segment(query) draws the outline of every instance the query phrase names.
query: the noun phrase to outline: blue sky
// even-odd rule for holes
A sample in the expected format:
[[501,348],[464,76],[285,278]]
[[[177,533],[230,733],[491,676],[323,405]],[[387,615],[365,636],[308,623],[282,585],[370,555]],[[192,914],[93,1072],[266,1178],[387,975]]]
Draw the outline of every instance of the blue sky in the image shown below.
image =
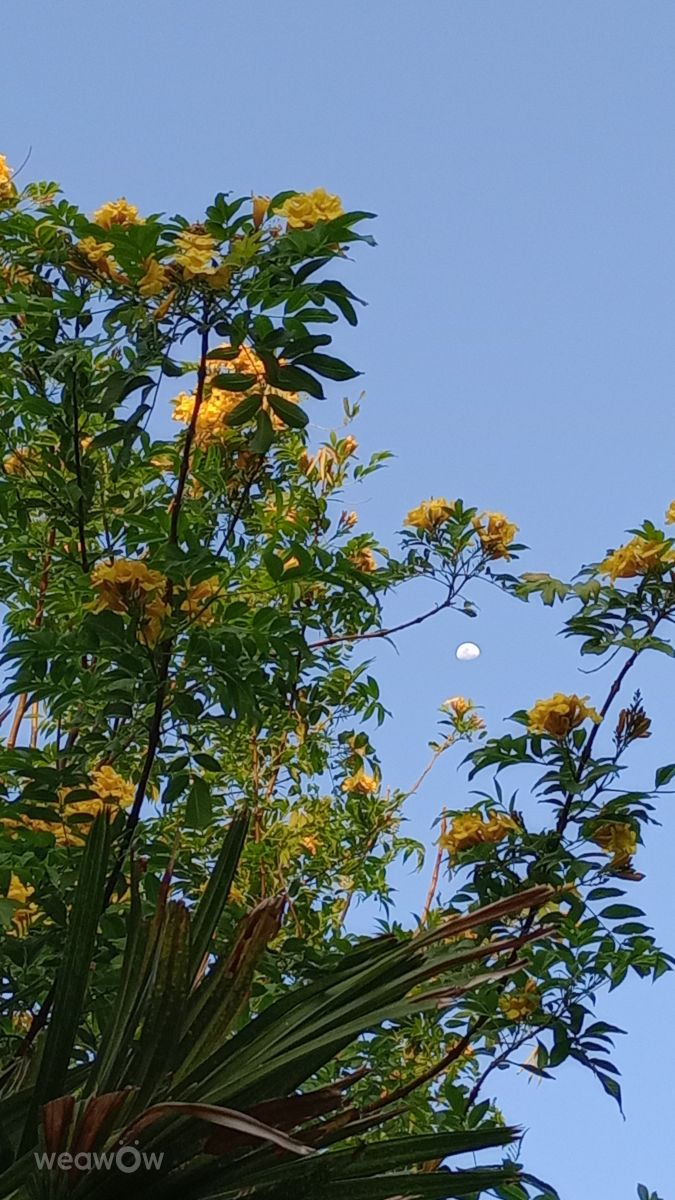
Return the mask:
[[[387,543],[406,509],[429,494],[443,494],[507,512],[531,549],[526,568],[564,575],[600,555],[646,515],[659,520],[675,492],[675,337],[675,6],[668,0],[450,0],[422,5],[403,0],[231,4],[228,0],[117,0],[26,0],[4,6],[0,148],[16,166],[32,147],[27,177],[55,178],[86,209],[124,193],[143,210],[180,210],[196,217],[217,190],[273,192],[322,185],[341,194],[349,207],[377,211],[377,250],[362,250],[350,278],[369,303],[360,328],[339,347],[365,372],[366,405],[357,432],[364,450],[387,446],[397,457],[358,502],[363,518]],[[603,1004],[608,1017],[631,1032],[620,1047],[627,1124],[582,1069],[564,1068],[557,1083],[527,1084],[524,1074],[496,1081],[509,1116],[528,1125],[527,1166],[558,1184],[564,1200],[632,1199],[640,1179],[667,1197],[675,1173],[671,1094],[675,1063],[672,977],[655,985],[631,983]],[[495,731],[505,714],[555,690],[590,690],[600,702],[609,680],[580,677],[574,647],[554,637],[559,617],[489,593],[475,623],[452,617],[407,634],[398,654],[384,649],[378,666],[395,720],[381,739],[390,782],[409,785],[423,764],[437,705],[460,690],[481,702]],[[667,946],[675,945],[673,888],[675,817],[665,799],[661,825],[639,857],[648,877],[638,894]],[[635,674],[654,720],[654,738],[636,749],[637,776],[652,781],[654,765],[675,759],[673,662],[654,659]],[[423,838],[442,804],[461,805],[468,790],[454,763],[446,763],[410,807],[412,829]],[[480,641],[484,654],[476,664],[456,664],[453,647],[468,636]],[[399,877],[402,912],[418,906],[423,882]],[[417,611],[428,596],[406,598],[395,614]],[[327,406],[316,421],[329,426],[335,412]]]

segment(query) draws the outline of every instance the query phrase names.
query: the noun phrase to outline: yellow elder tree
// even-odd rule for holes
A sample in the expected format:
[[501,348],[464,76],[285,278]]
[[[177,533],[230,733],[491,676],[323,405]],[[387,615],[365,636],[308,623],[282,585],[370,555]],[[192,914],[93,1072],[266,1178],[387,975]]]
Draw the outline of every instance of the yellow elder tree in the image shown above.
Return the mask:
[[[506,904],[504,917],[459,935],[467,993],[432,992],[419,1013],[389,1023],[351,1045],[317,1075],[317,1085],[356,1070],[351,1098],[355,1121],[407,1131],[476,1129],[495,1115],[482,1090],[493,1069],[526,1058],[529,1071],[548,1074],[571,1055],[620,1100],[609,1027],[592,1008],[602,988],[619,984],[629,970],[656,977],[670,966],[626,892],[642,878],[632,859],[652,819],[654,792],[675,776],[675,766],[657,772],[655,789],[622,790],[625,754],[650,728],[639,695],[626,702],[624,680],[642,653],[672,652],[666,635],[675,605],[673,540],[651,523],[568,585],[543,574],[507,574],[521,547],[512,521],[455,499],[429,498],[404,516],[396,555],[360,526],[351,495],[387,458],[382,452],[363,462],[351,430],[359,405],[345,400],[342,426],[320,442],[311,428],[315,402],[353,380],[358,373],[330,352],[332,324],[356,324],[359,301],[340,279],[367,213],[347,211],[325,190],[251,199],[219,194],[200,224],[150,215],[121,198],[86,217],[49,182],[19,187],[0,158],[0,426],[2,438],[0,599],[5,609],[6,739],[0,755],[0,918],[4,923],[2,1017],[5,1081],[25,1070],[50,1018],[53,990],[89,829],[100,811],[114,821],[99,944],[76,1052],[91,1057],[110,1022],[134,862],[141,906],[148,912],[170,892],[192,907],[207,887],[227,827],[245,810],[250,831],[215,939],[227,939],[239,921],[277,895],[287,919],[273,928],[250,985],[249,1012],[265,1008],[290,980],[307,980],[350,948],[349,913],[353,900],[391,901],[388,867],[402,857],[425,863],[425,848],[408,836],[402,818],[407,791],[384,782],[374,740],[386,710],[369,663],[374,642],[453,611],[473,613],[475,587],[485,578],[515,595],[567,606],[566,633],[582,638],[582,650],[622,664],[599,700],[564,694],[526,703],[507,736],[492,737],[470,699],[453,696],[442,705],[431,763],[459,744],[469,748],[471,775],[489,770],[495,778],[476,804],[442,815],[422,927],[486,904]],[[422,577],[438,586],[438,603],[397,628],[386,623],[386,596]],[[506,804],[498,778],[511,765],[532,772],[531,804]],[[515,916],[514,896],[543,885],[548,904]],[[501,968],[491,960],[493,939],[500,942]]]

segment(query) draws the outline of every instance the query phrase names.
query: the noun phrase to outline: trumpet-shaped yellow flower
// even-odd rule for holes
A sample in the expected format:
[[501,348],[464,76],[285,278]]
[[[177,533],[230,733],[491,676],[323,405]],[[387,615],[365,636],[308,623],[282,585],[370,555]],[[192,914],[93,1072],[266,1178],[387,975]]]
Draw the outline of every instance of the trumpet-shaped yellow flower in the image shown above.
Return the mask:
[[664,542],[652,541],[637,534],[627,544],[616,549],[604,559],[599,568],[600,573],[608,575],[612,583],[619,579],[631,578],[644,575],[652,571],[675,564],[675,549],[668,547]]
[[264,223],[269,207],[270,201],[270,197],[264,196],[254,196],[252,200],[252,212],[254,228],[258,229]]
[[365,573],[375,573],[379,567],[371,549],[366,547],[359,550],[349,555],[349,560],[356,568],[356,569]]
[[444,498],[430,498],[408,512],[405,519],[404,524],[421,532],[433,532],[452,516],[455,506],[454,502],[449,502]]
[[331,221],[343,215],[344,211],[340,197],[329,193],[324,188],[320,187],[308,193],[299,193],[285,201],[278,211],[278,215],[285,218],[290,228],[304,229],[313,227],[320,221]]
[[625,863],[635,852],[637,845],[637,834],[629,824],[611,821],[597,827],[591,836],[591,840],[607,853],[612,855],[613,864]]
[[101,228],[109,230],[114,226],[126,227],[132,225],[142,224],[144,219],[139,216],[137,207],[122,197],[117,200],[105,203],[92,214],[92,222],[98,224]]
[[506,814],[491,811],[486,822],[481,814],[471,812],[459,814],[452,819],[449,830],[439,839],[439,845],[446,850],[452,859],[464,851],[485,843],[496,844],[518,829],[516,822]]
[[342,790],[349,793],[366,796],[371,795],[377,792],[379,785],[377,780],[370,774],[363,769],[345,779],[342,785]]
[[595,709],[587,705],[588,696],[580,697],[575,694],[568,695],[556,692],[551,698],[537,701],[528,714],[528,727],[531,734],[546,735],[561,741],[588,718],[598,725],[602,719]]
[[211,624],[215,618],[213,603],[221,591],[220,581],[215,576],[188,587],[187,598],[180,604],[180,610],[187,614],[189,620],[202,625]]
[[13,174],[8,164],[5,156],[0,154],[0,203],[8,200],[14,197],[16,193],[16,189],[13,180]]
[[518,530],[518,526],[508,520],[501,512],[485,512],[478,518],[474,518],[473,524],[484,552],[489,559],[510,558],[509,548],[513,541]]
[[30,898],[34,893],[35,889],[30,885],[25,885],[13,872],[10,877],[10,882],[6,898],[15,902],[21,907],[16,908],[12,915],[13,930],[9,931],[16,937],[23,938],[27,936],[30,927],[38,912],[37,904],[30,902]]
[[528,986],[524,989],[518,989],[506,993],[499,999],[499,1007],[504,1015],[510,1020],[521,1021],[530,1016],[539,1007],[539,997],[536,991]]
[[170,281],[170,274],[167,268],[162,265],[152,256],[145,260],[145,272],[138,285],[141,296],[148,298],[158,295],[164,290]]

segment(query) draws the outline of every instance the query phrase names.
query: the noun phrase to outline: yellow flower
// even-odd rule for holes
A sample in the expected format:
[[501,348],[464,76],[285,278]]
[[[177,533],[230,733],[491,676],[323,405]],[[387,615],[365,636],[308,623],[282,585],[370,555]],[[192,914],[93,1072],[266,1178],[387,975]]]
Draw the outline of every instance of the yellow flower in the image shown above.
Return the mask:
[[439,845],[447,851],[452,859],[460,853],[481,844],[488,843],[494,844],[504,839],[512,832],[518,829],[516,822],[506,814],[492,811],[486,823],[481,814],[471,812],[460,814],[452,819],[449,830],[439,839]]
[[461,718],[465,716],[469,711],[475,707],[473,701],[461,696],[455,696],[444,701],[442,708],[446,711],[452,712],[456,717]]
[[127,611],[130,603],[143,602],[147,595],[152,594],[165,587],[167,581],[160,572],[150,569],[140,560],[118,559],[111,563],[99,563],[93,570],[90,577],[92,584],[99,596],[92,606],[94,611],[99,612],[105,609],[122,613]]
[[[231,433],[226,421],[230,413],[247,396],[255,392],[262,395],[262,408],[268,412],[274,429],[282,429],[285,425],[270,408],[267,397],[274,390],[267,383],[264,364],[251,347],[241,346],[233,358],[226,360],[211,359],[207,365],[207,380],[195,430],[195,444],[202,450],[227,440]],[[174,401],[173,419],[189,425],[192,419],[196,395],[183,392]],[[244,391],[230,391],[222,385],[214,386],[213,382],[214,376],[225,381],[228,373],[242,374],[251,376],[251,386]],[[298,393],[283,391],[284,399],[297,404],[300,398]],[[230,350],[230,345],[226,344],[219,349]]]
[[7,894],[7,899],[16,902],[20,907],[14,910],[12,917],[13,928],[12,935],[22,938],[27,936],[30,925],[34,920],[38,910],[37,906],[29,901],[35,890],[31,885],[25,885],[13,872],[10,877],[10,882]]
[[557,693],[545,700],[538,700],[528,714],[528,728],[531,733],[550,736],[559,740],[564,739],[571,731],[579,726],[588,718],[598,725],[602,719],[595,709],[587,705],[588,696],[580,697],[575,694],[568,695],[561,693]]
[[202,581],[194,586],[190,586],[185,600],[180,604],[180,610],[188,615],[190,620],[202,625],[212,623],[215,616],[212,602],[218,595],[221,589],[219,578],[213,577]]
[[345,460],[353,455],[358,448],[358,441],[351,435],[349,435],[340,441],[338,449],[340,459]]
[[130,807],[133,802],[135,794],[135,786],[131,782],[124,780],[109,764],[93,769],[90,776],[92,789],[98,798],[105,803],[113,803],[122,808]]
[[369,548],[363,548],[349,556],[349,561],[360,571],[364,573],[372,573],[378,570],[377,563],[372,552]]
[[356,511],[348,511],[344,510],[341,514],[339,522],[339,526],[342,531],[347,531],[353,528],[358,523],[358,517]]
[[214,238],[203,231],[200,226],[183,231],[174,241],[175,263],[183,268],[183,274],[186,279],[205,274],[211,273],[215,270],[213,262],[216,252],[216,244]]
[[444,498],[431,498],[408,512],[403,524],[422,532],[432,532],[451,517],[455,507],[454,502],[449,502]]
[[12,198],[16,193],[16,189],[12,177],[12,172],[4,155],[0,154],[0,203]]
[[343,791],[365,796],[373,794],[378,790],[378,782],[374,777],[362,769],[344,780],[342,787]]
[[331,221],[344,214],[344,210],[340,198],[336,195],[328,194],[324,188],[320,187],[308,193],[299,193],[287,199],[278,211],[278,215],[285,218],[290,228],[304,229],[310,228],[320,221]]
[[156,322],[163,320],[167,315],[176,297],[177,292],[175,288],[173,288],[162,302],[154,311],[151,318]]
[[16,1011],[11,1014],[11,1026],[13,1031],[20,1034],[26,1034],[30,1029],[32,1025],[32,1014],[27,1011]]
[[138,637],[149,646],[154,646],[161,636],[162,629],[171,612],[170,608],[158,593],[166,589],[166,579],[162,574],[149,568],[140,560],[117,559],[113,564],[99,563],[89,577],[98,597],[88,605],[93,612],[100,612],[106,610],[122,614],[131,613],[139,618]]
[[80,822],[70,825],[68,819],[77,816],[87,816],[94,818],[104,809],[113,813],[120,808],[127,808],[132,804],[135,794],[135,785],[122,778],[109,764],[92,770],[87,790],[93,793],[92,799],[76,800],[69,799],[74,789],[61,789],[57,795],[58,805],[54,811],[53,821],[35,819],[22,814],[18,820],[3,819],[2,824],[14,830],[19,830],[23,827],[32,831],[52,835],[57,845],[68,847],[83,845],[89,828],[88,823]]
[[539,1004],[539,998],[536,992],[530,989],[523,989],[509,992],[503,995],[499,1001],[499,1007],[504,1015],[510,1020],[517,1021],[524,1020],[536,1010]]
[[669,505],[665,515],[665,520],[667,524],[675,524],[675,499]]
[[170,275],[168,269],[160,264],[154,257],[151,256],[145,260],[144,266],[146,270],[138,285],[140,294],[145,298],[153,297],[161,293],[167,285],[170,279]]
[[3,461],[3,468],[6,474],[21,477],[27,475],[37,464],[39,456],[35,448],[25,447],[21,447],[7,455]]
[[298,558],[295,556],[291,556],[284,562],[283,569],[284,572],[294,569],[298,568],[300,565]]
[[481,843],[483,839],[482,834],[484,823],[481,815],[477,813],[465,813],[452,818],[449,831],[439,839],[439,844],[448,851],[451,857],[464,850],[472,848]]
[[[232,393],[226,393],[219,389],[212,389],[209,395],[205,395],[199,410],[195,430],[195,445],[202,450],[206,450],[212,445],[223,442],[231,434],[226,422],[229,414],[236,406],[242,396]],[[196,399],[195,393],[182,392],[174,400],[173,419],[187,425],[191,425]]]
[[143,219],[139,216],[137,207],[130,203],[122,197],[112,202],[107,202],[92,214],[92,222],[104,229],[110,229],[115,225],[124,227],[143,223]]
[[612,821],[597,827],[591,836],[591,840],[607,853],[612,855],[612,862],[616,864],[625,863],[635,852],[637,845],[637,834],[629,824]]
[[90,269],[110,278],[120,278],[114,260],[110,257],[110,253],[114,248],[112,243],[98,241],[93,237],[85,237],[78,242],[75,248]]
[[485,512],[478,518],[474,518],[473,524],[475,528],[483,550],[488,558],[493,559],[503,558],[508,560],[510,556],[508,548],[513,541],[518,530],[518,526],[508,521],[504,515],[498,512]]
[[252,211],[254,228],[258,229],[262,225],[266,217],[270,201],[270,197],[264,196],[254,196],[252,202]]
[[663,542],[653,541],[636,534],[626,545],[616,549],[604,559],[599,568],[600,573],[608,575],[613,584],[617,579],[633,578],[675,563],[675,550],[666,546]]

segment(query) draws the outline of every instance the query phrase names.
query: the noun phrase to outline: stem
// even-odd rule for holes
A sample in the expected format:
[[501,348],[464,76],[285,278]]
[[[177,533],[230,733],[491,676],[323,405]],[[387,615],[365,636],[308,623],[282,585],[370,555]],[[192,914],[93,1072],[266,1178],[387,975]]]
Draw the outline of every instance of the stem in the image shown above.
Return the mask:
[[393,627],[362,633],[333,635],[314,643],[310,643],[308,648],[313,650],[326,646],[346,642],[352,642],[387,637],[421,624],[451,606],[455,593],[451,590],[445,600],[423,614]]
[[79,493],[77,505],[77,519],[80,555],[83,572],[88,573],[89,567],[86,543],[85,509],[82,470],[79,422],[79,409],[77,397],[77,376],[73,372],[72,389],[73,429],[75,470]]
[[[33,622],[34,628],[40,628],[44,614],[45,601],[49,580],[52,558],[52,552],[55,542],[56,529],[52,527],[49,531],[47,541],[47,549],[44,556],[42,570],[39,583],[35,616]],[[7,741],[7,749],[14,749],[22,720],[28,706],[28,694],[24,693],[19,696],[13,721]]]
[[[161,728],[173,648],[173,637],[168,637],[160,646],[161,654],[153,712],[149,723],[147,748],[133,803],[128,816],[118,855],[107,882],[104,894],[103,909],[107,908],[111,901],[138,824],[149,781],[161,739]],[[203,317],[200,358],[195,399],[190,424],[186,437],[178,482],[172,506],[169,540],[170,545],[177,546],[180,514],[198,419],[204,397],[209,337],[209,329],[206,310]],[[165,603],[170,604],[173,596],[173,583],[168,579],[164,597]]]
[[419,922],[420,926],[426,923],[431,909],[438,885],[443,854],[442,840],[447,830],[447,819],[444,813],[441,818],[439,840],[433,869],[429,887],[424,906]]
[[[626,661],[613,682],[601,710],[600,714],[603,720],[618,694],[625,678],[634,665],[642,651],[641,646],[633,652]],[[595,724],[585,744],[579,760],[575,781],[580,782],[584,770],[590,758],[600,724]],[[563,835],[569,820],[574,797],[574,793],[568,793],[558,818],[556,830],[559,836]],[[655,615],[649,623],[645,633],[645,637],[651,637],[660,622],[665,616],[667,610],[662,610]]]

